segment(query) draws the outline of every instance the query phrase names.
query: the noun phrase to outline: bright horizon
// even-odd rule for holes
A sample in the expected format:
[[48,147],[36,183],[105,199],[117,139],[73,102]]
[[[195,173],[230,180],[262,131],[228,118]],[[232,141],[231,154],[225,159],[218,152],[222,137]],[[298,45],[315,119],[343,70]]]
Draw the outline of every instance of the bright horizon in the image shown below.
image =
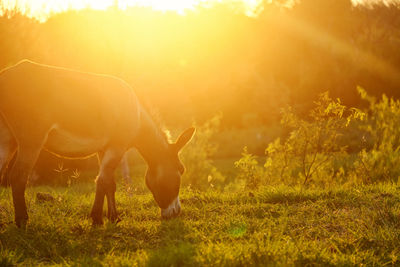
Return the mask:
[[240,0],[236,1],[224,0],[50,0],[3,0],[0,6],[2,10],[11,10],[16,9],[29,17],[33,17],[43,21],[50,17],[53,14],[64,12],[68,10],[79,10],[87,8],[97,10],[106,10],[106,9],[118,6],[118,9],[124,10],[130,7],[144,7],[151,8],[154,10],[163,12],[172,11],[177,13],[183,15],[188,11],[193,10],[200,6],[207,7],[222,3],[233,3],[242,5],[242,12],[249,16],[255,16],[257,11],[262,4],[263,0]]
[[[239,11],[251,17],[256,17],[259,11],[262,10],[263,0],[4,0],[0,2],[0,16],[7,10],[12,10],[16,9],[26,16],[43,21],[47,20],[51,15],[71,10],[81,10],[87,8],[97,10],[105,10],[109,8],[118,6],[118,9],[124,10],[130,7],[146,7],[158,11],[164,12],[171,11],[183,15],[188,11],[196,10],[199,7],[211,7],[220,3],[228,4],[232,3],[241,7]],[[351,0],[355,5],[360,4],[371,4],[382,3],[384,4],[399,3],[400,0]],[[297,1],[293,0],[288,0],[288,6],[292,5]],[[274,0],[266,0],[267,4]]]

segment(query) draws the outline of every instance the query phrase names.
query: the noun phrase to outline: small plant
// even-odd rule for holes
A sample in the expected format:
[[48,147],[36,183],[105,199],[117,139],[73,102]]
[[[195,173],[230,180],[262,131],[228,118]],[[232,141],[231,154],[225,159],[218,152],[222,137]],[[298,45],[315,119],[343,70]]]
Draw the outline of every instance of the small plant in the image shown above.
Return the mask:
[[242,156],[239,160],[234,163],[235,166],[238,170],[238,178],[241,179],[245,180],[247,189],[255,189],[260,185],[261,179],[263,175],[263,171],[262,167],[260,167],[256,157],[248,152],[247,147],[244,147],[242,154]]
[[[64,181],[64,173],[68,171],[69,170],[68,168],[64,168],[64,164],[63,162],[59,162],[57,168],[53,170],[59,174],[59,181]],[[67,184],[69,187],[70,185],[70,179],[68,179]]]
[[80,172],[78,169],[75,169],[72,174],[73,175],[69,176],[67,183],[69,188],[72,185],[70,184],[76,183],[72,181],[76,180],[75,181],[79,178],[81,173]]

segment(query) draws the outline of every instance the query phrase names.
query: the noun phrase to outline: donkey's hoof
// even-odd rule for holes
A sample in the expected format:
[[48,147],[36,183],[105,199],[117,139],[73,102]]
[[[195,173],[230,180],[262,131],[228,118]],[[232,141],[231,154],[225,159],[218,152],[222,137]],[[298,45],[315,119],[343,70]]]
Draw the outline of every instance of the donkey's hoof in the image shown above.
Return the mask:
[[116,224],[122,221],[120,217],[118,216],[115,218],[110,219],[110,222],[114,223],[115,224]]
[[114,215],[110,216],[111,215],[107,216],[110,222],[113,223],[117,224],[118,223],[121,221],[120,217],[118,215]]
[[103,225],[103,221],[102,218],[94,217],[92,217],[92,226],[101,226]]
[[15,218],[15,222],[18,228],[22,229],[26,229],[28,221],[28,218]]
[[98,227],[103,225],[103,221],[101,220],[99,221],[95,220],[97,221],[93,220],[92,225],[94,227]]

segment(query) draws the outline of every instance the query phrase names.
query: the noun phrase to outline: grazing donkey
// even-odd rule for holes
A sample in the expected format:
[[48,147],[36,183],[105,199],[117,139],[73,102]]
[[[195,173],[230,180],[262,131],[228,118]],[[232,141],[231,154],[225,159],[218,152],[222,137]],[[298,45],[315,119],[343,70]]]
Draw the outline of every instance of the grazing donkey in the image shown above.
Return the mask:
[[115,202],[116,185],[112,174],[129,148],[136,147],[148,164],[146,183],[160,208],[162,217],[167,218],[178,215],[181,209],[179,198],[180,178],[184,171],[184,167],[178,157],[178,153],[193,136],[195,129],[189,128],[183,132],[175,143],[170,144],[165,136],[139,102],[132,88],[125,82],[115,77],[82,72],[35,63],[25,60],[0,72],[0,171],[4,172],[9,160],[16,153],[14,165],[8,168],[7,173],[11,185],[15,214],[15,221],[18,226],[24,226],[28,219],[27,210],[24,195],[27,180],[42,148],[62,157],[79,158],[97,154],[99,159],[100,167],[97,179],[95,199],[91,214],[93,224],[102,224],[102,217],[104,197],[107,198],[109,220],[113,222],[118,220]]

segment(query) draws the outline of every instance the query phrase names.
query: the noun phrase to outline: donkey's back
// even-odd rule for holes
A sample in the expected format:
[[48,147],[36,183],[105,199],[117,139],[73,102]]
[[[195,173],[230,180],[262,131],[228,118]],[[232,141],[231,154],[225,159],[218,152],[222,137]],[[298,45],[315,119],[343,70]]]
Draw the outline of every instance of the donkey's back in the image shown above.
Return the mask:
[[98,151],[109,142],[116,141],[126,142],[131,139],[138,127],[139,121],[139,105],[132,89],[123,81],[111,76],[82,72],[39,64],[25,60],[5,70],[0,73],[0,113],[18,142],[22,139],[34,139],[36,131],[40,135],[46,134],[46,140],[43,145],[49,150],[63,156],[86,156]]

